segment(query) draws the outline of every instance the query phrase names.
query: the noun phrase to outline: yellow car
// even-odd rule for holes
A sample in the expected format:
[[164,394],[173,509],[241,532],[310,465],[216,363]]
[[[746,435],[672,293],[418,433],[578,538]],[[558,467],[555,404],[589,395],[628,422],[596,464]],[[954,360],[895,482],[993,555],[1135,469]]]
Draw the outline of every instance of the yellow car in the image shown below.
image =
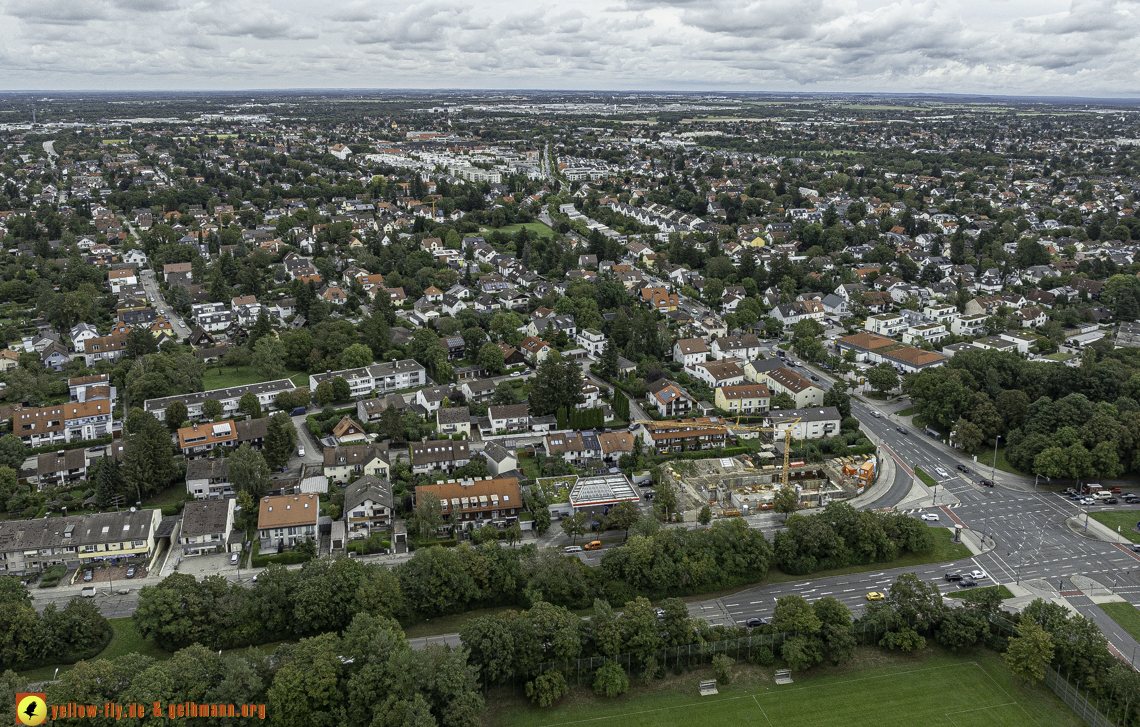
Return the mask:
[[870,601],[882,600],[886,598],[885,594],[878,592],[873,591],[867,594],[866,598]]

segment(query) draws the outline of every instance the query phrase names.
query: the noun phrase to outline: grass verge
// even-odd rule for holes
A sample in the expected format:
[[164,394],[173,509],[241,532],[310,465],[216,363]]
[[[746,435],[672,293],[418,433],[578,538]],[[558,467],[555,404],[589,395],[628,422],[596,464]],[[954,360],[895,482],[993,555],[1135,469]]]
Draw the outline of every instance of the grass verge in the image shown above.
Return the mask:
[[914,406],[896,412],[896,415],[900,417],[906,417],[914,415]]
[[1120,534],[1127,538],[1134,543],[1140,543],[1140,531],[1135,530],[1140,517],[1140,513],[1134,510],[1128,511],[1112,510],[1089,513],[1092,518],[1113,530],[1120,528]]
[[[1005,457],[1005,447],[999,447],[997,451],[997,468],[1004,472],[1021,475],[1026,475],[1026,473],[1020,471],[1013,467]],[[977,466],[993,467],[994,455],[993,450],[983,447],[981,452],[977,454]]]
[[1119,625],[1123,628],[1134,638],[1140,641],[1140,611],[1129,602],[1100,603],[1100,608],[1106,613]]
[[[553,237],[554,233],[552,229],[546,225],[540,222],[531,222],[529,223],[520,223],[508,225],[496,229],[497,231],[507,235],[512,235],[520,229],[525,228],[531,232],[539,236],[548,238]],[[489,232],[490,228],[485,228],[480,232]]]
[[929,487],[937,487],[937,482],[932,477],[920,468],[915,467],[914,471],[916,476],[925,484]]
[[996,590],[999,593],[1002,600],[1013,598],[1014,596],[1005,585],[998,585],[981,588],[977,588],[963,589],[945,594],[946,597],[966,600],[969,601],[977,600],[984,593]]
[[[252,366],[238,367],[237,368],[225,366],[220,369],[216,366],[206,368],[203,377],[203,386],[206,391],[217,389],[260,383],[267,380],[258,373]],[[282,378],[290,377],[296,386],[308,386],[308,374],[288,370]]]
[[732,684],[718,684],[719,695],[701,698],[697,693],[698,680],[713,677],[710,667],[647,682],[635,679],[629,692],[615,699],[597,698],[587,684],[572,686],[570,694],[546,711],[528,703],[514,690],[489,700],[483,724],[499,727],[519,727],[579,723],[633,727],[696,723],[712,727],[747,724],[775,727],[848,727],[890,725],[950,725],[961,727],[1044,725],[1074,727],[1083,724],[1078,716],[1045,686],[1026,683],[1013,675],[998,654],[979,649],[959,656],[934,647],[911,655],[870,648],[859,648],[853,660],[841,666],[820,665],[807,672],[795,672],[793,685],[776,686],[772,679],[773,669],[743,664],[732,667]]

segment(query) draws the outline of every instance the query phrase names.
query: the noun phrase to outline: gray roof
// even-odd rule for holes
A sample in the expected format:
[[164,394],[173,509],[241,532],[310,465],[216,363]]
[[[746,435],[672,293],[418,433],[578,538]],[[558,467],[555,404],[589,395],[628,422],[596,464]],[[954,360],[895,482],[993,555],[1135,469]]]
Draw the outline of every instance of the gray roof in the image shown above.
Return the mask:
[[438,424],[461,424],[470,422],[470,413],[468,407],[464,406],[462,407],[441,408],[436,412]]
[[391,509],[395,506],[390,484],[372,475],[365,475],[350,483],[345,490],[344,507],[344,513],[346,518],[352,508],[359,506],[366,500],[370,500]]
[[225,481],[228,475],[228,466],[226,458],[205,458],[196,460],[192,460],[187,463],[185,480],[197,480],[201,479]]
[[774,410],[765,415],[765,419],[777,421],[783,419],[798,418],[803,422],[840,420],[841,416],[837,408],[825,406],[791,410]]
[[188,502],[185,506],[182,518],[181,535],[185,537],[194,537],[219,533],[225,533],[232,500],[222,499]]
[[72,546],[79,548],[83,546],[125,541],[146,540],[150,536],[152,527],[159,519],[156,509],[100,513],[78,516],[11,521],[0,523],[0,551],[27,550],[42,548]]
[[223,400],[228,399],[238,399],[246,393],[262,394],[286,391],[291,391],[297,387],[288,378],[279,380],[229,388],[198,392],[145,400],[143,409],[148,412],[164,411],[169,404],[179,400],[188,406],[202,403],[209,399]]
[[517,454],[494,442],[489,442],[484,449],[483,453],[487,460],[500,463],[511,457],[517,458]]

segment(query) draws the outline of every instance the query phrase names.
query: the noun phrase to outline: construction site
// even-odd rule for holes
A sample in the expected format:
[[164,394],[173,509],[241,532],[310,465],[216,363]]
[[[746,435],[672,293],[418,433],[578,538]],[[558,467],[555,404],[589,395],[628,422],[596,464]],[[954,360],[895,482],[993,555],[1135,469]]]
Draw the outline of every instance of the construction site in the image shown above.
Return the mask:
[[[699,511],[705,504],[709,505],[715,517],[735,517],[772,509],[777,492],[785,485],[784,465],[771,450],[728,458],[715,458],[671,462],[665,471],[677,495],[677,507],[685,521],[695,521]],[[800,506],[804,508],[821,507],[833,501],[853,498],[874,482],[878,470],[875,455],[833,458],[820,463],[788,462],[786,486],[795,488]]]

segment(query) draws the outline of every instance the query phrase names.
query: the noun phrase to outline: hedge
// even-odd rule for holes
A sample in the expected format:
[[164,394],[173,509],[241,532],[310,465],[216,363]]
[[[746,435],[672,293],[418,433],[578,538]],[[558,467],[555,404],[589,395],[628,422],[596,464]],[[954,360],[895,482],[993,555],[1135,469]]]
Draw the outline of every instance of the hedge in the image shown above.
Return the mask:
[[39,586],[41,588],[55,587],[67,572],[67,566],[62,564],[57,564],[49,568],[43,572]]
[[259,552],[259,542],[254,542],[251,558],[251,567],[265,567],[273,563],[284,565],[298,564],[305,563],[314,557],[295,551],[287,551],[283,553],[270,556],[262,556]]
[[99,446],[109,444],[113,441],[113,436],[105,436],[97,439],[71,442],[49,445],[28,449],[28,456],[47,453],[51,453],[62,450],[68,450]]

